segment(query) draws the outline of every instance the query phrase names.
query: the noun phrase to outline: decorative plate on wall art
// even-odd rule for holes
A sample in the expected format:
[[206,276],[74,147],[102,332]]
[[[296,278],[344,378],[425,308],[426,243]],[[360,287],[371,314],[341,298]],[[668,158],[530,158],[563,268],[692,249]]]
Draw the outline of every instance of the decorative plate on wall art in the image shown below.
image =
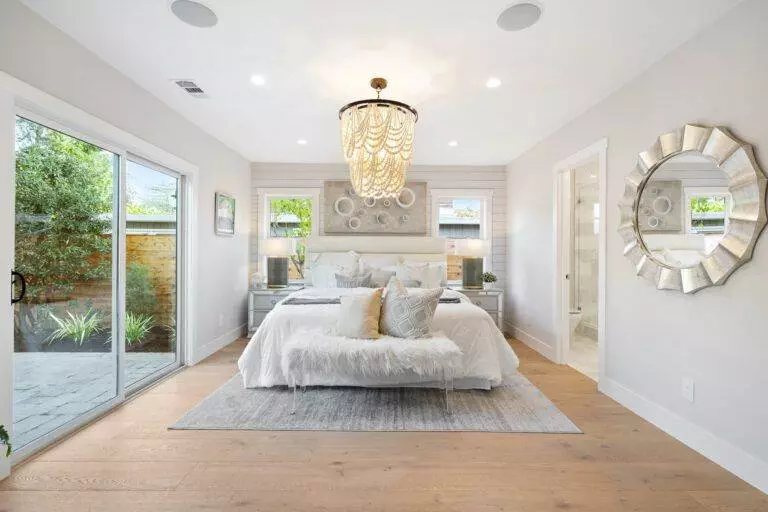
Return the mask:
[[348,181],[326,181],[324,185],[324,233],[328,235],[337,234],[380,234],[413,235],[424,236],[428,233],[427,225],[426,182],[408,182],[397,197],[389,198],[364,198],[357,196]]

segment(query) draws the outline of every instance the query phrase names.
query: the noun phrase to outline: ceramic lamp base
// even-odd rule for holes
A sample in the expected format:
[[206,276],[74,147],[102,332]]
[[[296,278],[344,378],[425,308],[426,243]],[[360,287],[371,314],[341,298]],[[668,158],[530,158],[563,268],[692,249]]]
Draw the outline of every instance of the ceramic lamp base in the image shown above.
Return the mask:
[[466,289],[483,289],[484,285],[482,280],[483,268],[483,257],[464,257],[462,265],[462,286]]
[[267,284],[269,288],[284,288],[288,286],[288,265],[289,261],[288,258],[282,257],[267,257],[268,277],[268,282]]

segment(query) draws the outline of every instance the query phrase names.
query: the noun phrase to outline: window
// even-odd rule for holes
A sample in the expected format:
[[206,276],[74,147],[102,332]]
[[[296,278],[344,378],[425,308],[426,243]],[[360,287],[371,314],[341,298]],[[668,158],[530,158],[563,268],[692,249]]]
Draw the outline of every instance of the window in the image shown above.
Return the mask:
[[[458,239],[490,239],[490,232],[488,219],[491,201],[491,191],[482,190],[474,191],[452,190],[439,190],[432,189],[433,232],[434,236],[445,237],[448,241],[447,270],[447,281],[457,281],[461,280],[462,263],[463,257],[452,254],[454,246],[454,241]],[[485,267],[489,272],[488,258]]]
[[306,260],[306,239],[317,234],[316,220],[318,216],[317,211],[319,200],[319,191],[294,189],[271,190],[264,193],[264,215],[262,223],[262,238],[295,238],[295,253],[290,257],[289,272],[289,281],[302,281],[305,276],[304,272]]
[[716,188],[685,189],[686,203],[685,208],[686,232],[691,234],[718,235],[724,234],[728,223],[731,201],[730,193],[727,188]]

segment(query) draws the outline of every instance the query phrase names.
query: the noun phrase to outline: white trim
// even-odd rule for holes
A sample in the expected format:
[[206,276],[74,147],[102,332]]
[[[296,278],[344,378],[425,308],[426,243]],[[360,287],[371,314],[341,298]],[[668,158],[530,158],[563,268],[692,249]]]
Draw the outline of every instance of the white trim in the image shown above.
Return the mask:
[[569,266],[570,252],[563,241],[570,239],[570,210],[562,206],[570,203],[570,188],[565,184],[570,182],[570,171],[589,161],[597,159],[598,165],[600,226],[598,244],[598,380],[605,376],[606,318],[606,281],[607,243],[606,227],[607,185],[607,157],[608,139],[604,138],[554,165],[554,264],[556,271],[554,282],[554,323],[556,330],[555,362],[566,364],[568,360],[568,350],[570,343],[570,331],[568,306],[567,283],[564,277]]
[[[493,189],[452,189],[430,188],[429,193],[431,200],[431,214],[430,219],[432,236],[437,238],[440,237],[439,230],[439,198],[477,199],[481,201],[482,209],[481,216],[480,239],[487,241],[490,250],[489,255],[483,258],[484,271],[493,272],[493,223]],[[449,241],[448,249],[452,248]]]
[[726,197],[726,213],[724,225],[727,232],[733,201],[732,195],[728,187],[713,187],[697,186],[687,187],[683,186],[684,206],[685,233],[690,235],[692,231],[691,216],[691,198],[696,197],[703,197],[717,195]]
[[257,188],[257,197],[261,197],[261,204],[256,206],[261,209],[258,213],[258,228],[259,238],[257,242],[257,259],[260,269],[264,269],[263,274],[266,279],[266,255],[262,254],[261,249],[261,242],[270,237],[268,231],[268,226],[270,222],[269,215],[269,200],[276,197],[283,198],[299,198],[303,197],[312,199],[312,216],[310,237],[317,237],[319,233],[320,217],[320,195],[323,189],[315,187],[310,188]]
[[554,362],[556,362],[556,352],[555,347],[537,338],[526,331],[508,322],[504,324],[512,337],[528,346]]
[[190,354],[189,365],[194,365],[201,362],[223,348],[245,335],[247,331],[247,324],[242,324],[237,327],[229,331],[218,337],[196,350],[194,354]]
[[605,394],[686,445],[762,491],[768,494],[768,463],[757,458],[730,443],[669,410],[653,402],[603,375],[598,384],[599,391]]
[[[0,209],[0,247],[6,248],[0,252],[0,275],[5,284],[13,267],[13,253],[14,241],[14,211],[15,207],[14,194],[15,186],[14,157],[15,139],[14,135],[15,125],[13,97],[0,88]],[[13,382],[13,349],[14,345],[13,312],[8,295],[3,295],[0,299],[4,305],[0,310],[0,423],[6,427],[13,441],[12,406]],[[6,458],[4,451],[0,455],[0,482],[10,474],[10,459]],[[3,293],[9,293],[9,287],[2,286]]]

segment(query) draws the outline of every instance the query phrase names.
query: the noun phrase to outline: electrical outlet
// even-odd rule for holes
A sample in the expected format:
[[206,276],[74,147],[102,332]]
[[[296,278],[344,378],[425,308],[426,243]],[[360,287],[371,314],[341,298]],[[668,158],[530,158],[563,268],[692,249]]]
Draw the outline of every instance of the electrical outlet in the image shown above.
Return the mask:
[[682,397],[689,402],[693,403],[695,399],[695,381],[690,378],[682,378],[682,387],[681,391],[682,393]]

